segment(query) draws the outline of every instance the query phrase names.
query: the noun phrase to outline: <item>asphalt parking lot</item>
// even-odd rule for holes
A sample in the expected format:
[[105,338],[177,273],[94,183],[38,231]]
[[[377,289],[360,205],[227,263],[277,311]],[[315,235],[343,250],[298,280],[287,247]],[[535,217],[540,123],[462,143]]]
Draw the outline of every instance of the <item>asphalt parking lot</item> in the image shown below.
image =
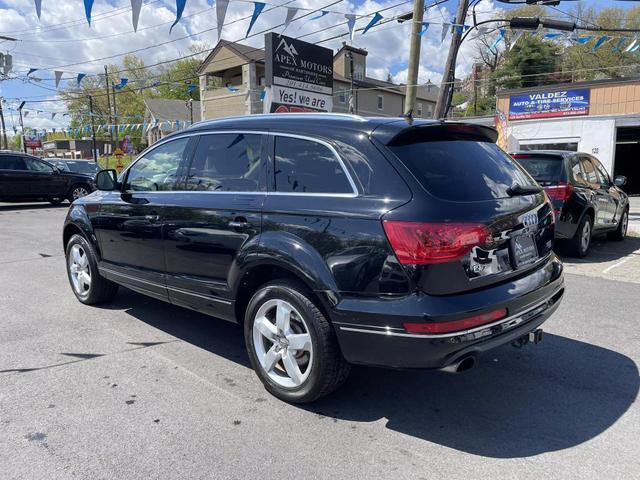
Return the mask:
[[640,409],[638,405],[640,342],[638,311],[640,306],[640,216],[635,209],[631,227],[639,234],[621,243],[597,241],[590,257],[579,261],[566,259],[566,297],[557,313],[545,324],[546,339],[538,346],[500,348],[469,372],[458,375],[435,372],[355,368],[346,386],[332,396],[305,407],[287,405],[268,395],[249,367],[240,328],[121,289],[115,304],[90,308],[77,302],[67,283],[60,233],[67,206],[0,204],[0,479],[178,478],[182,479],[427,478],[534,478],[640,478]]

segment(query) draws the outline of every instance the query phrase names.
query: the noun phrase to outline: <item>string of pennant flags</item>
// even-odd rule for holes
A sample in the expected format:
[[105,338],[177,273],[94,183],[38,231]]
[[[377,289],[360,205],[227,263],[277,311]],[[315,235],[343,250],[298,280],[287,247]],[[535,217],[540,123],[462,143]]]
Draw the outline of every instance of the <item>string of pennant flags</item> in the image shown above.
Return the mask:
[[[313,12],[318,9],[288,6],[259,1],[233,0],[235,2],[253,3],[253,11],[246,34],[248,36],[257,20],[267,5],[277,8],[280,7],[286,9],[284,25],[284,31],[301,11]],[[364,33],[383,18],[379,11],[371,15],[359,15],[329,10],[321,10],[318,14],[308,19],[305,23],[319,19],[331,14],[343,15],[348,19],[351,36],[354,30],[356,18],[373,17],[363,32]],[[229,4],[232,0],[208,0],[209,5],[216,8],[216,14],[218,37],[221,36]],[[141,12],[144,0],[131,0],[132,22],[133,30],[137,32]],[[176,17],[169,29],[170,34],[181,19],[187,4],[187,0],[175,0]],[[83,0],[87,23],[91,26],[94,0]],[[34,0],[36,15],[40,21],[42,14],[42,0]]]

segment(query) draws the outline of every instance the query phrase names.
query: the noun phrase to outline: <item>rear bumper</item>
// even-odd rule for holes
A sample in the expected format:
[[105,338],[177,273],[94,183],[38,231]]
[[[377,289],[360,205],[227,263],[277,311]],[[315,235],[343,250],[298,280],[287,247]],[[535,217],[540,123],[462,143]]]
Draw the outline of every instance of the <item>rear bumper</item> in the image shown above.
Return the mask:
[[[537,328],[558,308],[564,292],[562,264],[553,256],[545,265],[522,278],[481,291],[443,297],[436,297],[418,294],[392,299],[344,299],[332,310],[332,318],[344,356],[350,363],[399,368],[419,368],[436,369],[443,368],[469,355],[477,356],[487,351],[514,340]],[[491,324],[452,334],[431,335],[407,333],[401,325],[405,322],[421,322],[426,318],[437,319],[454,318],[492,310],[498,308],[507,308],[507,317]]]

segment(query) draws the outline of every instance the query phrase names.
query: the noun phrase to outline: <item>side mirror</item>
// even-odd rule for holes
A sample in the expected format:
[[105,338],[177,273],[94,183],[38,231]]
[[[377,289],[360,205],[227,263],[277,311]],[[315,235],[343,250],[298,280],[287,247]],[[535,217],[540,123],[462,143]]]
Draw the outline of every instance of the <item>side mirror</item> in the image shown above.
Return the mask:
[[53,174],[57,175],[60,174],[60,169],[58,167],[54,166],[53,167]]
[[107,170],[102,170],[97,173],[95,181],[96,186],[98,190],[107,191],[112,191],[116,189],[117,185],[117,174],[116,170],[111,169]]
[[618,187],[622,187],[622,186],[626,185],[627,181],[627,177],[622,175],[617,175],[619,176],[615,176],[614,181],[614,185]]

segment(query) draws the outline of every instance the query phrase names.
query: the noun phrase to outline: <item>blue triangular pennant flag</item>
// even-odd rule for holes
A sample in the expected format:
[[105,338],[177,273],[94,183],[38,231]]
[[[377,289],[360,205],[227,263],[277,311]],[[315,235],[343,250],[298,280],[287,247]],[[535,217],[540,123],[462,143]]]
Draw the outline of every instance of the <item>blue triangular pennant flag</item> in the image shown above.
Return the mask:
[[592,51],[596,51],[597,50],[607,41],[608,37],[606,36],[601,36],[596,42],[592,50]]
[[265,2],[254,2],[254,9],[250,23],[246,33],[245,38],[247,38],[252,28],[265,6]]
[[419,36],[423,36],[427,31],[429,27],[430,24],[427,22],[422,22],[422,29],[418,34]]
[[176,19],[170,28],[170,33],[175,25],[179,22],[181,18],[186,4],[186,0],[176,0]]
[[85,11],[87,22],[88,20],[89,25],[91,25],[91,13],[94,1],[95,0],[84,0]]
[[82,79],[87,75],[83,73],[79,73],[77,76],[77,86],[80,86],[80,84],[82,80]]
[[36,68],[30,68],[27,74],[27,77],[31,75],[33,73],[39,69]]
[[113,88],[116,90],[119,90],[125,87],[128,83],[128,78],[121,78],[119,84],[114,86]]
[[362,33],[363,36],[371,27],[372,27],[382,19],[384,17],[378,12],[376,12],[374,16],[364,29]]

